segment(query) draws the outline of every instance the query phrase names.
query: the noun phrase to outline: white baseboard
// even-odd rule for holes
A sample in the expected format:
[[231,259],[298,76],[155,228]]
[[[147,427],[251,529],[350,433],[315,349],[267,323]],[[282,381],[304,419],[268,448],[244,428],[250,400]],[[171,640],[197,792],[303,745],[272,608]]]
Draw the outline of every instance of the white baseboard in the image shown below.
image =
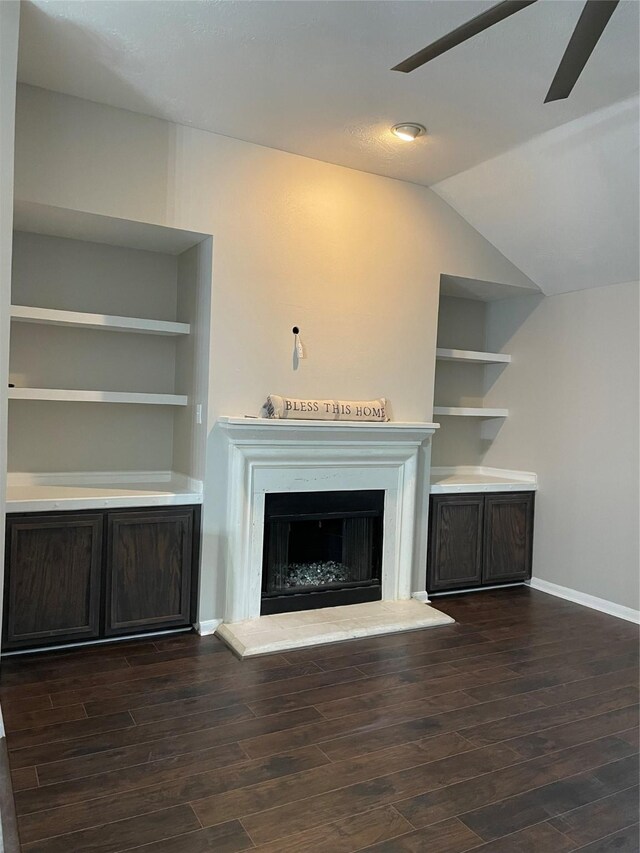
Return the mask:
[[534,577],[525,583],[532,588],[573,602],[640,625],[640,610],[633,609],[602,598],[590,595],[585,593]]
[[214,634],[219,626],[224,621],[221,619],[214,619],[196,622],[194,626],[198,634],[202,636],[206,636]]
[[427,591],[417,591],[412,593],[412,598],[422,603],[429,604],[430,600]]

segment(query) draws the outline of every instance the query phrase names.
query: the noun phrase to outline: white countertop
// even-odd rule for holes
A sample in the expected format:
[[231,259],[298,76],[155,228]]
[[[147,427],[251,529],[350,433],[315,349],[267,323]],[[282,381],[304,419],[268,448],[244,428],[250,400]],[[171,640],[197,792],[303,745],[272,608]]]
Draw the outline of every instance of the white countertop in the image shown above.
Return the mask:
[[[117,508],[202,504],[202,483],[172,472],[83,472],[82,473],[8,474],[6,513]],[[431,468],[431,494],[448,493],[520,491],[537,491],[537,478],[534,473],[490,468],[460,466],[455,468]]]
[[537,475],[531,472],[516,471],[482,467],[464,466],[445,468],[431,468],[430,489],[431,494],[450,493],[485,492],[520,491],[537,491]]
[[198,504],[202,503],[201,483],[171,472],[130,472],[125,475],[117,472],[84,472],[77,474],[8,474],[6,513],[97,509]]

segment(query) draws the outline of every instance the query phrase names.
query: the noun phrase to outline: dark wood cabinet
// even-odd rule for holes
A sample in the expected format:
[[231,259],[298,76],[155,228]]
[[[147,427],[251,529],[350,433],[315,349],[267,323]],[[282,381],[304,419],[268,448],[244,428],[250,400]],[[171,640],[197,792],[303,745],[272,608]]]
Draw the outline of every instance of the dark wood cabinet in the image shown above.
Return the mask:
[[183,625],[189,621],[190,607],[193,511],[178,507],[165,510],[110,513],[107,520],[106,595],[106,616],[105,633],[110,635],[130,632],[134,629]]
[[483,579],[486,584],[529,579],[531,572],[533,534],[533,512],[534,492],[524,492],[520,493],[490,493],[485,496]]
[[527,580],[531,576],[533,533],[534,492],[510,492],[506,493],[481,493],[432,495],[430,501],[427,588],[430,593]]
[[5,584],[5,647],[12,648],[69,640],[93,639],[99,637],[100,592],[103,516],[99,514],[65,514],[61,516],[39,515],[9,516],[7,520],[7,568]]
[[200,506],[176,506],[170,507],[73,513],[58,512],[7,516],[5,570],[3,647],[7,649],[22,648],[126,634],[147,630],[187,626],[195,619],[197,582]]
[[430,580],[430,590],[449,589],[453,587],[476,586],[480,584],[482,576],[484,495],[469,494],[465,496],[451,495],[444,495],[431,502],[431,508],[430,565],[432,569]]

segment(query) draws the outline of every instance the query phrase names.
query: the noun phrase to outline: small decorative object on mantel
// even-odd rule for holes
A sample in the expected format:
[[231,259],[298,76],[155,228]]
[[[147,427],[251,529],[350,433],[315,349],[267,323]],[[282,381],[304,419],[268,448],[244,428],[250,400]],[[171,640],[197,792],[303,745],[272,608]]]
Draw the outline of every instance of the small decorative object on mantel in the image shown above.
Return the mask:
[[326,400],[289,398],[276,395],[269,395],[260,412],[260,417],[276,419],[294,419],[360,421],[390,421],[387,410],[387,402],[385,398],[363,401]]

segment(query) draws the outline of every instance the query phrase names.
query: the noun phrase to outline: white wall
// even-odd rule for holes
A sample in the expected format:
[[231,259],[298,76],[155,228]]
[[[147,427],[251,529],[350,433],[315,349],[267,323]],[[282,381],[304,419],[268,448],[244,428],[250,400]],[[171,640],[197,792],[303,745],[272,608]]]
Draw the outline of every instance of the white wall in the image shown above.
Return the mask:
[[508,405],[510,415],[485,453],[485,465],[536,471],[539,479],[534,546],[534,577],[638,610],[639,604],[638,499],[639,449],[639,283],[633,282],[548,297],[527,297],[490,303],[487,308],[487,345],[490,350],[511,352],[514,360],[498,376],[486,396],[486,405]]
[[[8,307],[10,303],[14,164],[14,123],[20,5],[16,0],[8,0],[0,3],[0,554],[4,554],[6,475],[7,390],[9,361],[9,318]],[[1,624],[3,587],[0,583],[0,628]]]
[[[178,300],[177,321],[190,323],[191,333],[176,340],[176,391],[189,397],[190,405],[186,407],[176,407],[174,414],[174,444],[172,469],[203,482],[205,475],[206,453],[206,416],[209,387],[209,343],[210,339],[212,259],[212,239],[208,238],[178,256]],[[201,418],[199,427],[196,411],[201,406]]]
[[[368,174],[29,87],[20,87],[17,118],[16,194],[18,198],[194,230],[215,236],[210,367],[209,424],[220,414],[255,414],[269,392],[304,396],[362,398],[388,396],[396,420],[431,420],[437,304],[440,273],[526,285],[531,283],[442,200],[426,188]],[[221,537],[225,470],[220,440],[215,429],[209,441],[205,495],[201,620],[221,615],[225,544]],[[292,325],[300,326],[308,357],[296,372],[292,367]]]
[[[29,87],[20,87],[17,118],[16,197],[212,233],[216,238],[214,277],[213,406],[227,413],[255,412],[269,391],[300,395],[362,397],[389,396],[397,419],[424,420],[430,416],[438,281],[441,272],[518,283],[529,281],[446,204],[425,188],[336,166]],[[310,356],[300,371],[291,371],[292,325],[299,324]],[[424,374],[424,385],[415,387],[416,363]],[[405,345],[398,348],[398,332],[404,333]]]

